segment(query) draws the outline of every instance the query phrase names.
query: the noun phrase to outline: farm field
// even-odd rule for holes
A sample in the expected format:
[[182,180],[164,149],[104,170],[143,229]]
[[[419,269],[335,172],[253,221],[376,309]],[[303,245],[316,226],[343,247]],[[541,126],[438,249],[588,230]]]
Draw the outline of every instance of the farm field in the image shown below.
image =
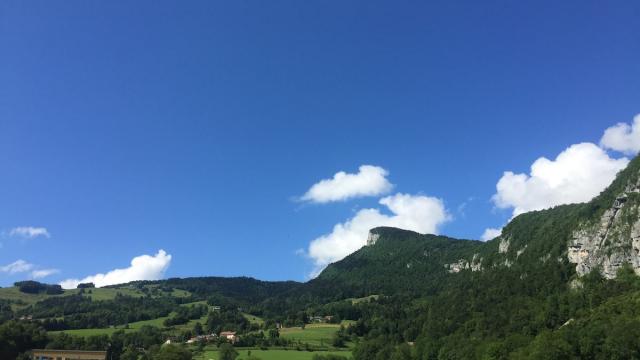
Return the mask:
[[[85,289],[82,295],[90,298],[95,301],[104,300],[111,300],[115,298],[118,293],[128,296],[137,297],[141,297],[145,295],[142,292],[136,289],[126,288],[93,288],[89,289]],[[80,289],[72,289],[68,290],[65,290],[64,295],[74,295],[80,293]]]
[[12,304],[12,308],[15,310],[28,306],[52,296],[64,296],[62,295],[57,295],[35,294],[29,294],[18,291],[20,290],[16,287],[8,287],[4,288],[0,288],[0,299],[9,300],[13,302],[20,302],[23,304]]
[[[136,331],[145,325],[150,326],[154,326],[160,328],[164,328],[164,321],[170,317],[173,313],[168,316],[154,319],[135,322],[128,324],[128,328],[122,325],[109,328],[87,329],[79,329],[59,331],[50,331],[49,334],[57,334],[63,332],[70,335],[79,336],[110,335],[119,330],[123,330],[127,333]],[[175,331],[178,331],[186,329],[192,329],[195,323],[199,322],[204,325],[207,319],[207,314],[199,319],[190,320],[188,323],[174,326]],[[190,306],[200,304],[206,304],[205,301],[183,304],[180,306]]]
[[[252,356],[258,357],[262,360],[312,360],[314,354],[333,354],[343,356],[349,359],[353,358],[350,351],[318,351],[314,352],[291,350],[250,350]],[[205,350],[204,354],[195,355],[193,360],[217,360],[219,359],[217,350]],[[248,358],[248,350],[240,349],[238,351],[239,355],[236,360],[244,360]]]
[[[4,288],[0,288],[0,299],[13,301],[12,310],[18,310],[51,297],[57,297],[75,295],[80,293],[81,289],[74,289],[64,290],[64,294],[52,295],[41,293],[37,294],[23,293],[16,287],[8,287]],[[137,288],[129,287],[118,287],[116,288],[93,288],[84,290],[82,295],[96,301],[105,300],[111,300],[115,298],[117,294],[135,297],[142,297],[146,294]],[[186,291],[178,289],[174,289],[169,293],[163,294],[164,296],[179,297],[186,297],[191,294]],[[147,286],[148,289],[155,290],[153,286]]]
[[341,326],[337,324],[308,324],[303,330],[301,327],[286,328],[280,329],[280,337],[283,338],[304,343],[309,343],[310,345],[321,346],[330,346],[332,341],[333,336]]

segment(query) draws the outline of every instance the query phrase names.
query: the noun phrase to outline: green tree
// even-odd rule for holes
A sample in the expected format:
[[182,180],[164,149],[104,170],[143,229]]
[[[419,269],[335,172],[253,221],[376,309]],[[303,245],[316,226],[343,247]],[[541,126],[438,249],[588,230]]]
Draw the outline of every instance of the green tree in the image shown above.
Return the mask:
[[345,346],[345,340],[344,336],[341,332],[337,332],[333,334],[332,343],[332,344],[334,347],[338,347],[340,348]]
[[633,359],[640,359],[640,344],[638,340],[640,337],[640,321],[633,319],[620,319],[610,330],[605,342],[604,347],[605,357],[612,360]]
[[411,347],[407,344],[405,343],[398,346],[393,353],[391,357],[391,360],[412,360]]
[[202,335],[204,332],[202,325],[200,322],[196,322],[193,329],[193,333],[196,335]]
[[537,336],[531,345],[531,349],[530,358],[538,360],[553,360],[570,359],[574,357],[571,351],[571,347],[569,343],[557,334],[547,331],[545,331]]
[[222,360],[235,360],[238,356],[239,355],[235,348],[231,345],[227,343],[223,343],[219,348],[219,359]]
[[204,351],[205,345],[203,341],[198,341],[196,346],[197,350],[195,350],[199,353],[203,353]]
[[18,355],[34,348],[44,347],[47,341],[46,331],[38,325],[30,322],[16,321],[12,320],[0,325],[0,359],[15,359]]
[[181,346],[170,344],[162,347],[158,353],[154,358],[154,360],[192,360],[192,353],[188,350]]
[[140,355],[140,352],[133,346],[131,345],[130,344],[120,356],[120,360],[137,360]]

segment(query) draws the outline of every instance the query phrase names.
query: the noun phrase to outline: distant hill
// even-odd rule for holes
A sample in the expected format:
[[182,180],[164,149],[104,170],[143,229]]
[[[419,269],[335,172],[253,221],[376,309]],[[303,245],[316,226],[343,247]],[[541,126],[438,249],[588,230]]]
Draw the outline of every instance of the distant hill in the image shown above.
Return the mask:
[[338,284],[345,289],[352,289],[355,293],[349,295],[357,297],[373,294],[392,294],[397,291],[413,293],[417,295],[436,291],[444,280],[456,267],[459,259],[473,259],[473,255],[479,251],[485,243],[478,241],[460,240],[442,236],[420,234],[410,231],[386,227],[371,229],[370,236],[378,239],[375,243],[364,247],[340,261],[330,265],[317,278],[309,283],[311,287],[326,283]]

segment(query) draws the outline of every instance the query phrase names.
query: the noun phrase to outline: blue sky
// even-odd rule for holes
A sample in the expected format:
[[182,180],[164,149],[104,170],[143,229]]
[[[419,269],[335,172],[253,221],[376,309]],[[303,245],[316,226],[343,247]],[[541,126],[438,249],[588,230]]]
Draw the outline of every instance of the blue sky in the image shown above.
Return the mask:
[[[54,283],[128,267],[133,258],[163,250],[171,256],[170,264],[161,264],[164,277],[207,275],[244,275],[271,280],[303,280],[323,266],[308,253],[312,240],[331,234],[334,226],[357,216],[361,209],[377,209],[386,216],[394,215],[379,200],[398,193],[440,200],[448,216],[433,227],[441,234],[478,240],[486,228],[499,228],[510,219],[516,208],[533,208],[523,199],[537,192],[506,194],[500,206],[492,197],[505,170],[529,175],[531,166],[540,156],[552,160],[575,143],[593,142],[594,148],[577,148],[573,154],[591,164],[589,155],[599,157],[601,166],[592,170],[604,182],[635,150],[634,146],[600,142],[605,130],[623,121],[631,125],[640,109],[640,4],[636,1],[606,3],[591,1],[544,2],[472,1],[411,2],[343,1],[136,1],[29,1],[4,1],[0,11],[0,286],[33,276],[33,270],[58,270],[41,280]],[[361,164],[381,167],[393,188],[379,193],[320,204],[300,199],[312,185],[341,171],[356,174]],[[635,128],[617,128],[634,143]],[[544,193],[551,203],[562,202],[557,191]],[[46,234],[29,232],[29,228],[46,230]]]

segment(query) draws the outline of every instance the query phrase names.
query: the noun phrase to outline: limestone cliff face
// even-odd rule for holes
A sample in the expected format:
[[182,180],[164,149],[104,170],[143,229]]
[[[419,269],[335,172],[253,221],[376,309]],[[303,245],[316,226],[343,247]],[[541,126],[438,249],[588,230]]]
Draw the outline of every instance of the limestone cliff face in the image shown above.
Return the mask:
[[576,264],[576,271],[579,276],[584,275],[595,269],[599,269],[605,278],[614,278],[619,268],[626,263],[630,263],[636,273],[640,275],[640,219],[639,215],[640,197],[640,183],[636,182],[627,184],[623,192],[619,194],[611,205],[598,220],[581,224],[573,233],[568,245],[567,256],[570,262]]
[[473,256],[472,261],[468,261],[464,259],[461,259],[456,262],[444,265],[445,269],[450,273],[457,273],[463,271],[463,270],[480,271],[482,270],[482,258],[476,252]]
[[380,234],[376,233],[373,232],[373,231],[369,231],[366,243],[367,247],[368,246],[376,245],[375,244],[380,237]]

